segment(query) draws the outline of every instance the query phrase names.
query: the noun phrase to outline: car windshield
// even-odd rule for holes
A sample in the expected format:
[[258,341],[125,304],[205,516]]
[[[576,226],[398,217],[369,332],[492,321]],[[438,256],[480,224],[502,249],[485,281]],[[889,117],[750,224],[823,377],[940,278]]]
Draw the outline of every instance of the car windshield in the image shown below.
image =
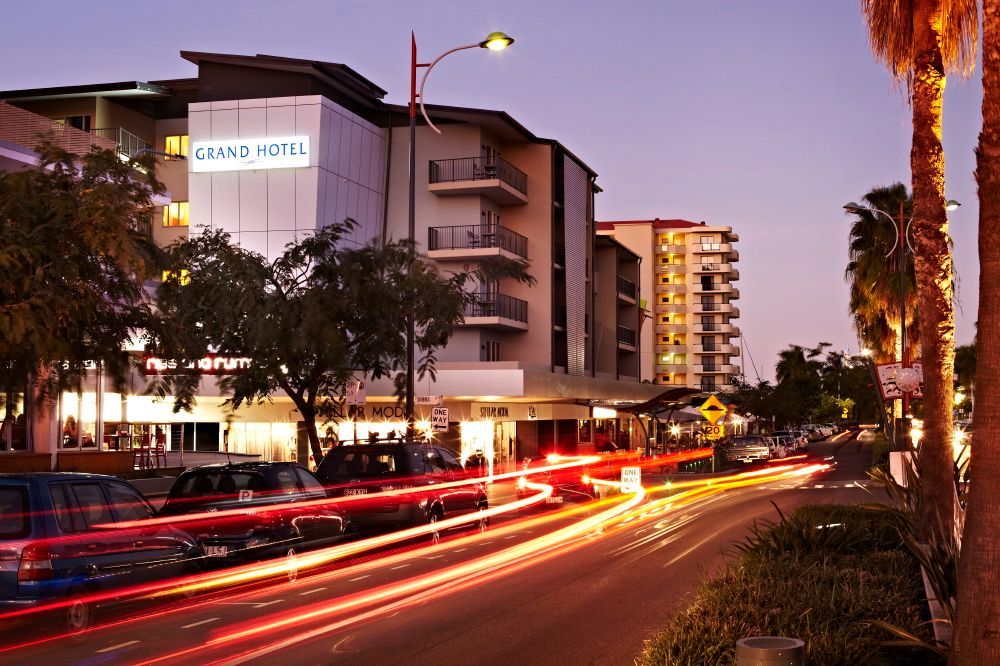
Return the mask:
[[29,531],[29,514],[26,491],[23,487],[9,487],[0,487],[0,538],[5,539],[22,537],[27,535]]
[[[213,498],[226,499],[235,497],[250,499],[254,492],[263,492],[267,487],[264,479],[260,474],[225,470],[197,472],[183,476],[170,492],[171,499]],[[248,497],[245,492],[251,493]]]
[[[394,474],[406,474],[408,467],[405,461],[406,455],[412,455],[419,464],[420,451],[408,452],[402,449],[350,448],[345,447],[332,450],[321,464],[322,472],[327,478],[346,479],[371,478]],[[416,468],[422,470],[422,466]]]

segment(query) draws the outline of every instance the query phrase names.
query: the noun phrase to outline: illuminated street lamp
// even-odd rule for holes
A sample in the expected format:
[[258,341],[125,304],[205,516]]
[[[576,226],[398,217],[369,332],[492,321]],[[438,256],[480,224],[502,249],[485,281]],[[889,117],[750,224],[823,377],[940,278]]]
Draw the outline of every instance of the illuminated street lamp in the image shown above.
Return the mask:
[[[457,47],[446,51],[429,63],[418,63],[415,36],[411,30],[411,54],[409,120],[409,176],[408,231],[409,250],[408,263],[408,276],[412,278],[412,271],[415,258],[415,152],[416,124],[416,106],[419,97],[421,112],[426,122],[435,132],[440,133],[427,116],[424,106],[424,98],[423,89],[431,69],[445,57],[458,51],[475,48],[482,48],[494,51],[500,51],[513,43],[514,39],[502,32],[491,32],[482,41]],[[411,308],[407,315],[407,351],[405,400],[406,436],[411,441],[414,433],[414,377],[415,355],[415,324],[411,297]],[[417,72],[418,68],[426,68],[417,91]]]
[[[900,358],[901,368],[896,377],[897,386],[902,393],[902,417],[904,421],[909,412],[909,403],[910,393],[919,387],[919,379],[915,370],[910,367],[906,344],[906,323],[905,278],[907,263],[907,250],[912,254],[916,254],[910,242],[910,229],[913,217],[906,219],[904,211],[904,202],[900,201],[898,218],[883,210],[873,206],[864,206],[852,201],[842,207],[849,213],[857,214],[867,212],[881,215],[892,223],[896,236],[893,246],[886,254],[886,258],[891,257],[899,247],[898,268],[899,277],[900,345]],[[947,200],[945,204],[946,211],[955,211],[961,204],[954,200]],[[902,440],[905,428],[901,426],[897,433],[897,446],[900,451],[904,449]]]

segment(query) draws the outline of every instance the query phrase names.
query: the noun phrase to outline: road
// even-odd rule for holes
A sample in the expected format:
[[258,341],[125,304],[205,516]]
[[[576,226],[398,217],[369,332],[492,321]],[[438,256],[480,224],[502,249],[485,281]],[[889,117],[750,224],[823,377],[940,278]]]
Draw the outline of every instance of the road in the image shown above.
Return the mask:
[[[558,529],[573,530],[602,510],[615,510],[627,497],[610,498],[598,507],[546,522],[551,516],[540,514],[535,521],[499,523],[486,533],[455,535],[436,548],[387,551],[312,575],[234,592],[211,593],[161,607],[140,609],[76,643],[65,639],[1,654],[3,663],[159,663],[182,664],[234,663],[335,664],[629,664],[670,615],[682,608],[703,579],[722,567],[727,549],[745,537],[754,519],[777,517],[772,501],[785,513],[804,503],[841,503],[871,500],[864,472],[871,458],[866,444],[845,441],[812,444],[811,458],[835,457],[837,467],[817,475],[765,482],[662,508],[656,515],[635,516],[627,522],[549,541],[542,552],[518,558],[508,554],[536,543]],[[647,489],[663,479],[643,476]]]

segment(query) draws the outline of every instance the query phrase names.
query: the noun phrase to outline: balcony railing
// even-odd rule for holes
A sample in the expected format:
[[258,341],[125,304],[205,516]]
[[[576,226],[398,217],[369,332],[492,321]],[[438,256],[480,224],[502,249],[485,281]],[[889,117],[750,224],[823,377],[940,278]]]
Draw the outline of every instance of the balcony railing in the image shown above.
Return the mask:
[[527,195],[527,178],[526,174],[501,158],[468,157],[462,158],[430,161],[429,180],[430,184],[452,182],[490,180],[500,180],[523,194]]
[[512,253],[523,258],[527,258],[527,238],[501,225],[458,225],[460,226],[433,227],[429,228],[429,250],[469,249],[474,248],[498,248]]
[[697,327],[696,332],[716,332],[720,330],[720,325],[717,323],[710,323],[702,323]]
[[466,305],[464,312],[464,317],[498,317],[512,320],[527,323],[527,302],[504,294],[494,293],[476,294],[476,300],[472,303]]
[[619,325],[617,328],[617,341],[620,343],[632,346],[636,346],[636,331],[633,329]]
[[708,312],[719,311],[721,308],[721,304],[716,302],[702,302],[696,304],[696,309],[700,311],[704,311]]
[[566,306],[558,305],[553,305],[553,326],[560,327],[565,329],[567,325],[567,310]]
[[131,157],[142,150],[152,148],[149,144],[130,132],[120,127],[113,128],[101,128],[91,130],[91,134],[101,138],[116,143],[119,153],[127,157]]
[[33,150],[42,139],[49,139],[57,146],[71,153],[79,155],[86,154],[94,147],[105,149],[114,149],[117,145],[113,141],[61,123],[4,102],[0,102],[0,140],[7,141]]
[[637,295],[636,283],[621,275],[617,275],[617,292],[634,300]]
[[143,216],[135,220],[134,230],[145,238],[152,238],[152,220],[150,216]]

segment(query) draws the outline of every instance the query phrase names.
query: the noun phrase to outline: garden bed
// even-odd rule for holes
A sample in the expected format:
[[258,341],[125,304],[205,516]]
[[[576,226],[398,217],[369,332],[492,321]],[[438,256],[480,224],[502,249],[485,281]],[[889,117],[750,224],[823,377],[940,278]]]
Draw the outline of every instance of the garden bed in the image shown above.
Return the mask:
[[648,642],[638,664],[735,664],[735,641],[744,637],[769,635],[799,638],[806,643],[805,664],[926,664],[945,663],[929,650],[885,644],[897,637],[875,622],[882,622],[904,629],[925,642],[933,639],[927,623],[927,607],[918,563],[902,544],[890,513],[852,506],[806,505],[778,523],[754,527],[754,532],[720,576],[705,583],[690,606],[676,616],[663,632]]

